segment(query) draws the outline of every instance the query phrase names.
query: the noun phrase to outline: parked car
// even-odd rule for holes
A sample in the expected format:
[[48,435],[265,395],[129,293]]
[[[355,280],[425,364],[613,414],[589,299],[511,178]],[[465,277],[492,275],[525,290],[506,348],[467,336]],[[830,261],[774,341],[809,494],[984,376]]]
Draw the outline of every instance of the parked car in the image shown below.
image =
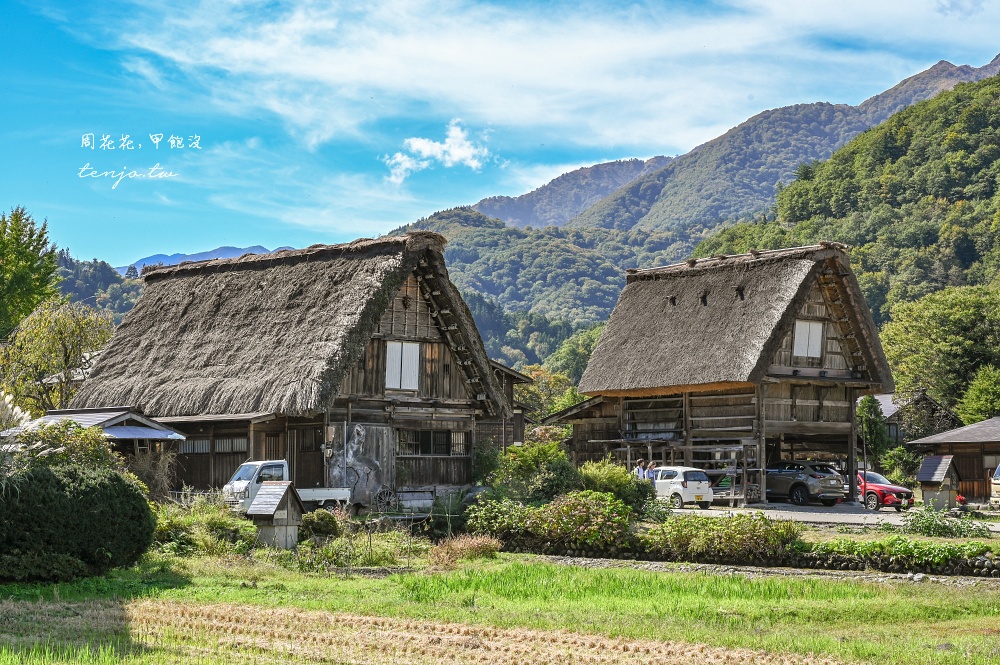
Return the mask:
[[685,504],[696,503],[701,509],[710,509],[713,499],[713,492],[710,478],[703,470],[689,467],[661,467],[654,470],[655,475],[653,481],[657,497],[667,499],[673,508],[682,508]]
[[805,505],[811,500],[820,501],[824,506],[831,507],[846,496],[844,489],[844,479],[836,469],[827,462],[793,461],[780,461],[766,467],[766,493],[769,500],[774,497],[786,497],[792,504]]
[[899,511],[912,507],[914,503],[913,493],[910,489],[896,485],[880,474],[870,471],[858,471],[858,486],[859,496],[863,497],[864,506],[870,510],[877,510],[884,506],[890,506]]

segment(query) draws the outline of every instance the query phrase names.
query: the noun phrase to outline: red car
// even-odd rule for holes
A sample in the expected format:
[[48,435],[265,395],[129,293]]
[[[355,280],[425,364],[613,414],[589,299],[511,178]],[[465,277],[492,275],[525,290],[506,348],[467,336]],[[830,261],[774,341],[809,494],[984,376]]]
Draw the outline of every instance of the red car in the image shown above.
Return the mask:
[[869,471],[863,472],[858,472],[858,487],[859,495],[863,497],[864,506],[870,510],[877,510],[884,506],[894,507],[898,511],[910,508],[915,505],[912,490],[894,484],[883,476],[877,473]]

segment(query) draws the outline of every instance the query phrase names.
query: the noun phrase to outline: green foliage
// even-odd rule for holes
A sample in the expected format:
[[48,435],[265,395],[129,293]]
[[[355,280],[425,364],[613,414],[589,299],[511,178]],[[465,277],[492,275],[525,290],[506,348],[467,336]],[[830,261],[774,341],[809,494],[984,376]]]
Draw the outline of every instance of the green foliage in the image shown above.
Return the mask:
[[333,512],[323,509],[319,509],[303,514],[302,523],[299,529],[299,540],[305,540],[311,538],[335,538],[341,536],[344,530],[340,520]]
[[889,480],[899,485],[912,488],[916,483],[915,477],[921,463],[922,457],[910,451],[904,446],[899,446],[888,451],[880,458],[879,463]]
[[606,326],[604,322],[576,332],[560,345],[556,351],[546,358],[543,367],[554,374],[562,373],[566,375],[573,384],[578,384],[593,352]]
[[477,440],[472,452],[472,479],[474,484],[481,485],[485,484],[500,467],[502,450],[499,441],[492,437],[485,437]]
[[683,561],[714,560],[738,561],[748,563],[766,562],[782,558],[792,549],[800,545],[801,524],[795,522],[772,520],[759,513],[748,513],[726,518],[715,518],[692,515],[679,515],[673,516],[646,532],[639,535],[640,542],[646,551],[663,559]]
[[23,320],[8,340],[8,344],[0,348],[0,382],[19,404],[39,415],[50,409],[66,408],[80,382],[82,369],[89,366],[92,353],[103,348],[113,334],[113,322],[110,314],[82,304],[51,300],[44,303]]
[[1000,415],[1000,370],[990,363],[979,368],[965,393],[957,405],[957,413],[967,425]]
[[304,541],[293,550],[282,550],[271,548],[257,548],[250,555],[256,560],[274,563],[299,572],[325,573],[340,569],[358,567],[383,567],[398,566],[412,558],[426,556],[431,548],[427,540],[414,537],[406,532],[394,529],[387,531],[347,533],[337,538],[320,541]]
[[16,441],[21,447],[9,460],[11,475],[42,467],[65,465],[76,465],[87,468],[103,468],[121,472],[126,470],[125,460],[113,450],[103,431],[98,427],[85,428],[72,421],[60,421],[30,429],[18,435]]
[[581,547],[603,549],[628,543],[630,539],[630,520],[632,511],[627,505],[609,493],[585,491],[567,493],[538,508],[534,520],[529,521],[529,528],[535,537],[549,546],[577,549]]
[[74,259],[67,248],[58,251],[58,273],[61,278],[60,290],[65,297],[74,302],[86,302],[111,313],[116,323],[120,323],[125,314],[132,309],[142,291],[142,282],[134,265],[130,267],[124,278],[109,264],[96,258],[90,261]]
[[532,502],[541,502],[550,501],[556,496],[582,487],[579,473],[557,442],[533,443],[529,440],[522,446],[510,447],[506,454],[502,456],[500,467],[490,481],[498,492]]
[[640,519],[645,521],[661,523],[672,517],[673,513],[670,504],[667,500],[653,498],[646,503],[641,514]]
[[[156,523],[144,493],[138,482],[116,470],[100,466],[87,467],[72,463],[63,463],[50,466],[36,466],[15,474],[0,494],[0,560],[9,561],[22,557],[23,561],[17,568],[0,567],[0,577],[14,576],[18,579],[68,579],[84,573],[100,574],[109,569],[134,563],[150,547]],[[39,563],[37,567],[30,566],[30,562]]]
[[909,511],[903,521],[903,525],[899,527],[900,532],[930,537],[955,538],[990,538],[991,534],[986,524],[972,519],[968,517],[956,518],[947,517],[943,512],[929,505]]
[[610,456],[601,462],[587,461],[580,467],[579,471],[584,489],[599,492],[609,493],[621,501],[637,514],[642,513],[647,503],[655,498],[655,489],[650,481],[636,479],[634,474],[620,464],[613,461]]
[[884,422],[884,416],[879,403],[873,396],[867,395],[861,399],[857,407],[856,417],[859,431],[864,440],[867,450],[867,454],[878,460],[888,451],[890,442],[887,428]]
[[467,517],[466,512],[467,506],[461,493],[446,493],[435,498],[427,518],[420,524],[420,528],[424,535],[430,538],[435,542],[462,533],[466,530]]
[[249,552],[256,542],[256,528],[251,522],[235,513],[217,496],[197,496],[190,503],[182,504],[171,502],[153,504],[156,517],[154,544],[162,551],[180,556],[199,555],[218,555]]
[[39,226],[28,212],[22,207],[13,207],[9,214],[0,213],[0,339],[7,337],[20,321],[41,303],[55,294],[58,280],[55,247],[49,242],[46,221]]
[[982,542],[954,543],[940,543],[908,539],[898,534],[879,540],[858,540],[843,538],[811,545],[811,553],[826,557],[838,555],[858,558],[882,567],[889,562],[906,569],[928,566],[939,566],[980,556],[990,551],[989,547]]
[[527,419],[537,422],[554,412],[581,402],[585,399],[576,389],[569,376],[561,372],[552,372],[540,365],[530,365],[522,368],[522,372],[533,379],[532,383],[517,384],[514,389],[515,401],[525,406],[525,415]]
[[1000,292],[988,287],[954,287],[930,294],[914,302],[898,304],[892,311],[893,320],[884,326],[881,337],[899,391],[906,392],[926,388],[927,393],[946,406],[953,406],[965,391],[980,367],[990,364],[1000,365]]
[[535,514],[535,509],[508,498],[498,498],[485,495],[467,509],[467,526],[470,533],[474,534],[494,536],[500,540],[508,547],[513,547],[529,537],[529,525]]

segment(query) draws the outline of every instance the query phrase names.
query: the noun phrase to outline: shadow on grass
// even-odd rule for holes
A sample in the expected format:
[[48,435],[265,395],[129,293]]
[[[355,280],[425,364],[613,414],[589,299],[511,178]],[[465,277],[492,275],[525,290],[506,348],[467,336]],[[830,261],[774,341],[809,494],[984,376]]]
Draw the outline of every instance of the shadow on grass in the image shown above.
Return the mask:
[[177,568],[175,562],[148,557],[134,567],[112,570],[102,576],[58,583],[20,583],[0,584],[0,665],[11,663],[54,663],[58,662],[115,663],[143,656],[147,647],[133,641],[127,604],[131,600],[156,596],[166,590],[184,587],[191,583],[190,577]]

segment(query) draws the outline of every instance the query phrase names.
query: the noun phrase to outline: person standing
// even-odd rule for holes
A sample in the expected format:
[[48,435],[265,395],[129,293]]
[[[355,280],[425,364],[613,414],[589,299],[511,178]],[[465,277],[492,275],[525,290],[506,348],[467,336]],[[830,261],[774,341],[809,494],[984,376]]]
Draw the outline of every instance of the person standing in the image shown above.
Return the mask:
[[652,482],[655,481],[656,472],[655,471],[657,465],[654,461],[650,460],[647,464],[645,475],[646,479]]
[[641,480],[645,479],[646,475],[646,461],[642,458],[637,460],[636,466],[633,471],[633,475],[638,479]]

